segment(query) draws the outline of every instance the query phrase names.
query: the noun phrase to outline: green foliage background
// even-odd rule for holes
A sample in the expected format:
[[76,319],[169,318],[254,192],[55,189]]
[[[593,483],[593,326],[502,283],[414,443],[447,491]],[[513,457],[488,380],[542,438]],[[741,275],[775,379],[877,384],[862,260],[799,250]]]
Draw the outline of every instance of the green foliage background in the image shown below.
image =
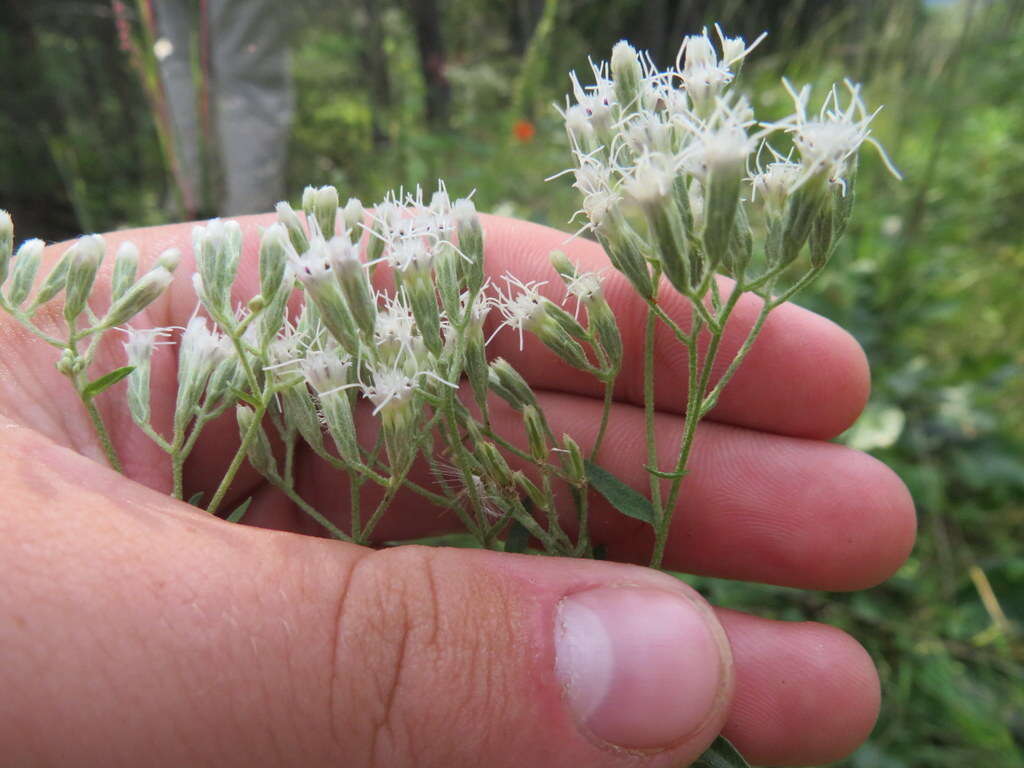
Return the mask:
[[[744,70],[746,85],[763,87],[783,76],[824,85],[845,74],[864,82],[869,103],[886,105],[874,129],[906,176],[902,184],[890,179],[868,151],[858,181],[858,211],[832,268],[802,301],[852,331],[866,348],[874,370],[874,392],[866,415],[843,439],[891,464],[912,489],[920,521],[920,540],[908,563],[887,584],[854,595],[817,593],[707,579],[692,579],[714,602],[781,618],[830,622],[855,634],[880,665],[884,688],[883,714],[871,741],[843,764],[856,768],[1006,767],[1024,765],[1024,494],[1024,225],[1024,98],[1024,8],[1013,0],[950,2],[741,2],[699,3],[530,0],[501,4],[464,0],[436,1],[451,99],[446,120],[426,120],[426,89],[408,4],[303,0],[295,13],[293,63],[297,108],[290,149],[289,189],[296,198],[306,183],[335,183],[345,193],[373,200],[386,188],[444,177],[458,195],[475,188],[478,207],[563,227],[576,204],[566,181],[541,181],[565,166],[565,139],[551,103],[562,98],[569,68],[584,69],[589,51],[602,57],[616,39],[638,32],[663,65],[672,53],[652,14],[664,15],[667,30],[714,20],[749,37],[766,27],[772,36]],[[9,76],[0,103],[0,205],[13,211],[20,233],[56,239],[77,233],[168,221],[182,217],[136,72],[119,50],[107,2],[0,4],[0,62]],[[784,106],[777,88],[758,108],[767,113]],[[537,134],[525,141],[513,132],[517,121],[528,121]]]

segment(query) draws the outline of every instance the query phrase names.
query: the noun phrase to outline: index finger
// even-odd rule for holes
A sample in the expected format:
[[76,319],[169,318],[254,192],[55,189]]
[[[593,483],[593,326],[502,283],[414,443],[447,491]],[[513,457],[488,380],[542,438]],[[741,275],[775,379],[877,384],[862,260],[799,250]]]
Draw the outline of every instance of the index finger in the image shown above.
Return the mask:
[[[865,354],[852,336],[827,319],[790,303],[773,310],[752,350],[723,393],[710,418],[748,428],[802,437],[831,438],[844,430],[857,418],[868,397],[870,379]],[[525,281],[549,281],[540,290],[557,303],[563,299],[560,283],[547,258],[551,250],[560,248],[584,270],[601,270],[610,266],[600,245],[580,238],[567,243],[567,233],[544,226],[498,216],[483,216],[487,272],[495,281],[508,272]],[[488,355],[508,358],[535,388],[601,397],[601,384],[592,376],[568,366],[535,339],[527,339],[521,350],[519,335],[507,330],[494,336]],[[625,357],[615,396],[621,402],[643,404],[643,339],[646,305],[621,274],[607,268],[604,289],[623,336]],[[655,355],[658,409],[681,413],[686,403],[687,358],[685,349],[662,323],[656,334]],[[273,215],[238,217],[243,233],[243,254],[234,288],[236,300],[245,301],[258,291],[259,229],[273,222]],[[134,239],[148,254],[176,245],[186,254],[180,272],[188,274],[195,269],[189,244],[192,223],[125,232],[114,236]],[[724,369],[742,343],[760,310],[761,300],[752,294],[740,299],[725,330],[715,374]],[[196,300],[190,281],[177,277],[164,304],[150,311],[165,325],[180,324],[193,312]],[[690,309],[685,299],[669,288],[659,299],[664,310],[684,328],[689,324]],[[726,292],[732,283],[721,277]],[[491,317],[492,328],[499,322]]]

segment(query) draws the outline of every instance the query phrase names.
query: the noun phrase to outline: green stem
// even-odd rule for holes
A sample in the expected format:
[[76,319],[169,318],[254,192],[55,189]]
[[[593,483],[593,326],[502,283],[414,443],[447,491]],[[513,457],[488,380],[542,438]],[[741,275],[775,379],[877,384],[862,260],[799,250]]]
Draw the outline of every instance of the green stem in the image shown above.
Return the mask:
[[94,427],[110,466],[119,473],[123,473],[123,468],[102,417],[100,413],[92,399],[83,397],[82,399],[91,421]]
[[[654,349],[656,318],[653,306],[649,304],[646,319],[644,341],[644,397],[645,437],[647,452],[647,465],[653,468],[658,469],[658,462],[655,427]],[[650,490],[651,498],[657,519],[662,518],[660,481],[653,473],[650,477]]]
[[594,442],[590,457],[591,461],[596,462],[598,457],[601,445],[605,436],[609,421],[610,413],[613,402],[614,378],[610,378],[605,382],[604,397],[601,418],[597,435]]
[[252,420],[238,448],[207,509],[211,515],[216,513],[226,494],[246,455],[249,444],[256,435],[267,407],[267,401],[263,401],[255,412]]
[[327,518],[308,503],[289,485],[283,482],[282,478],[276,475],[267,478],[274,486],[278,488],[294,503],[304,512],[322,526],[335,538],[342,541],[353,542],[352,537],[342,531]]

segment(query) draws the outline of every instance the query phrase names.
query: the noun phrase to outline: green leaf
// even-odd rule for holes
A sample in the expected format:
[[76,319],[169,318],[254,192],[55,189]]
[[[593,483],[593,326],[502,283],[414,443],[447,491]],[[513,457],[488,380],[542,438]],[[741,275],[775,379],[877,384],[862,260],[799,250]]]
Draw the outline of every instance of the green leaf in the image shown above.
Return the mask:
[[730,742],[719,735],[712,744],[698,759],[691,768],[750,768],[749,764],[740,754]]
[[199,507],[202,499],[205,494],[203,491],[199,491],[191,496],[188,500],[188,504]]
[[626,484],[611,473],[590,461],[586,461],[586,468],[587,477],[591,485],[621,513],[630,517],[644,521],[652,525],[656,522],[654,508],[650,500]]
[[253,497],[250,496],[231,512],[226,519],[228,522],[235,523],[240,522],[251,504]]
[[233,386],[228,389],[234,397],[251,406],[255,409],[259,409],[260,405],[256,399],[250,395]]
[[135,366],[125,366],[114,370],[88,383],[82,390],[82,397],[85,399],[91,399],[128,376],[135,370]]
[[514,520],[511,523],[507,537],[506,536],[504,551],[510,553],[521,553],[526,551],[530,537],[528,530],[518,521]]

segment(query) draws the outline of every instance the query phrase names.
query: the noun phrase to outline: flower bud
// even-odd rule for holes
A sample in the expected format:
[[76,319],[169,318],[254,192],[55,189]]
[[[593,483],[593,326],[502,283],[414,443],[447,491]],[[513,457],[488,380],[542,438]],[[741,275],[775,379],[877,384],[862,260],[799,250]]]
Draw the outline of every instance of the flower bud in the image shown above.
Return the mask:
[[[42,254],[45,244],[41,239],[31,239],[23,243],[18,249],[14,258],[14,266],[11,283],[8,293],[7,299],[9,303],[16,307],[22,304],[31,290],[41,263]],[[54,269],[54,273],[63,265],[62,274],[66,274],[67,259],[63,258]]]
[[486,441],[477,444],[475,454],[487,476],[497,485],[503,488],[510,488],[514,486],[512,472],[505,458],[493,443]]
[[484,247],[482,227],[474,204],[468,198],[460,198],[453,204],[452,213],[457,231],[460,250],[465,257],[462,264],[465,273],[468,289],[474,293],[479,291],[484,281]]
[[135,282],[139,260],[139,251],[133,242],[125,241],[118,249],[115,258],[111,282],[111,300],[116,301]]
[[626,277],[642,297],[653,298],[655,291],[648,264],[644,256],[647,246],[641,237],[631,228],[617,209],[611,209],[599,227],[595,231],[613,266]]
[[148,425],[150,420],[150,379],[152,354],[156,343],[166,332],[160,328],[129,329],[128,339],[124,344],[128,365],[134,368],[128,378],[127,400],[130,414],[135,424]]
[[280,201],[275,207],[278,221],[284,225],[295,251],[300,254],[305,253],[309,248],[309,241],[305,232],[302,224],[298,216],[289,204],[285,201]]
[[287,251],[288,247],[287,230],[283,224],[279,222],[273,224],[263,232],[260,243],[259,256],[260,293],[270,301],[276,295],[282,283],[287,263]]
[[742,277],[752,256],[752,244],[753,237],[745,205],[740,205],[737,209],[735,222],[728,247],[721,264],[729,274],[738,279]]
[[589,326],[594,329],[598,342],[608,359],[609,366],[612,371],[617,371],[621,365],[623,357],[623,345],[620,331],[615,316],[607,302],[603,298],[591,302],[587,305],[588,319]]
[[537,407],[530,405],[521,410],[528,441],[529,451],[534,460],[538,462],[546,462],[548,455],[548,449],[544,419]]
[[14,232],[13,221],[9,213],[5,210],[0,209],[0,286],[7,280],[10,259],[12,255]]
[[316,191],[313,208],[313,212],[321,233],[326,240],[333,237],[335,233],[337,216],[339,204],[339,197],[336,188],[332,186],[325,186]]
[[111,328],[125,323],[148,306],[160,296],[172,282],[173,276],[170,271],[161,266],[156,266],[145,274],[112,303],[106,314],[99,323],[98,328]]
[[304,440],[317,451],[323,452],[323,437],[319,417],[311,399],[306,384],[302,382],[297,385],[287,387],[279,391],[285,423],[296,429]]
[[585,462],[580,447],[572,437],[567,434],[562,434],[562,443],[568,459],[567,463],[567,467],[569,474],[571,480],[579,484],[586,482]]
[[536,398],[528,384],[516,370],[505,360],[499,357],[490,363],[489,383],[492,390],[517,410],[537,403]]
[[349,237],[354,245],[358,245],[362,237],[363,230],[362,226],[362,222],[364,215],[364,209],[361,201],[357,198],[349,198],[342,212],[342,218],[344,227]]
[[835,218],[833,200],[827,200],[821,207],[820,211],[812,224],[809,240],[810,261],[813,268],[821,268],[826,264],[832,252],[834,242]]
[[566,284],[571,282],[576,278],[577,270],[576,266],[571,262],[563,251],[559,250],[554,250],[549,253],[549,259],[552,266]]
[[328,256],[351,313],[357,325],[368,341],[372,338],[377,312],[377,307],[373,297],[368,274],[359,256],[359,246],[343,236],[335,236],[328,243]]
[[349,396],[346,392],[339,390],[323,395],[319,398],[324,421],[332,438],[339,456],[348,463],[358,466],[362,463],[359,450]]
[[641,85],[643,74],[639,56],[634,48],[626,40],[620,40],[612,49],[610,65],[616,99],[624,111],[636,111],[639,105]]
[[315,204],[317,188],[311,185],[308,185],[304,188],[301,200],[301,207],[306,214],[312,214]]
[[268,477],[273,477],[277,475],[277,467],[268,438],[261,424],[255,424],[255,412],[248,405],[238,404],[236,408],[236,418],[239,428],[239,434],[243,441],[250,430],[255,430],[255,434],[251,437],[246,451],[246,455],[251,465],[261,474]]
[[521,471],[515,471],[512,476],[515,484],[525,492],[529,500],[536,509],[543,509],[547,507],[549,502],[544,493]]
[[82,238],[69,249],[69,263],[65,289],[66,293],[64,316],[68,323],[72,324],[85,307],[99,267],[105,252],[105,243],[100,235],[89,235]]

